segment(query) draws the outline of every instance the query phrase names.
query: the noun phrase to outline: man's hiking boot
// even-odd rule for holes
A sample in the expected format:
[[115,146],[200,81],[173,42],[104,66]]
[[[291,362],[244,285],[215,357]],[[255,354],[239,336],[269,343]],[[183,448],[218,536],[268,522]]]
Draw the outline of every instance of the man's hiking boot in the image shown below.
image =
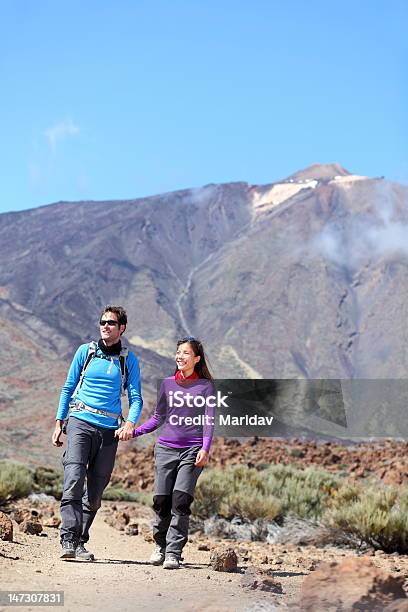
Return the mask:
[[83,543],[79,543],[76,548],[75,553],[75,558],[87,561],[94,561],[95,559],[94,555],[86,549]]
[[173,553],[169,553],[165,555],[165,559],[163,564],[163,568],[166,569],[179,569],[180,565],[180,561],[178,556]]
[[160,565],[164,562],[165,556],[165,554],[164,549],[157,545],[151,556],[149,560],[151,564],[156,565]]
[[75,558],[76,554],[76,549],[77,547],[75,542],[70,540],[63,540],[61,544],[62,547],[62,551],[60,557],[62,559],[68,559]]

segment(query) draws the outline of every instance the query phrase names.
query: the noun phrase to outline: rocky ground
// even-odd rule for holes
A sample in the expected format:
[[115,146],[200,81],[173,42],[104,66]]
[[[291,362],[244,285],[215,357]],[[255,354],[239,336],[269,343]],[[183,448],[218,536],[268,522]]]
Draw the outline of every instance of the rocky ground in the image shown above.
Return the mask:
[[[103,610],[144,610],[155,611],[163,607],[170,611],[249,612],[285,609],[319,612],[329,610],[408,610],[408,560],[406,556],[365,550],[363,554],[345,548],[268,544],[257,542],[234,542],[206,537],[198,533],[192,535],[186,547],[182,568],[176,572],[149,565],[147,561],[153,546],[150,527],[151,510],[138,504],[105,502],[92,528],[92,550],[96,556],[95,563],[59,560],[58,526],[59,522],[58,503],[42,496],[35,496],[4,508],[6,514],[0,522],[0,531],[4,534],[7,521],[12,525],[12,541],[0,541],[1,590],[59,590],[65,593],[65,609],[71,611],[97,608]],[[226,558],[230,564],[231,572],[215,571],[226,568]]]
[[[129,502],[104,502],[93,527],[91,544],[97,560],[93,563],[60,560],[58,539],[59,515],[58,502],[44,495],[34,495],[3,507],[4,514],[0,514],[0,590],[63,590],[66,610],[98,609],[110,611],[139,609],[155,611],[164,607],[169,611],[250,612],[283,609],[316,612],[358,610],[408,612],[408,557],[396,553],[389,555],[367,548],[360,550],[324,544],[324,539],[301,539],[272,544],[262,542],[234,541],[197,532],[191,534],[180,571],[167,571],[147,563],[153,546],[150,523],[152,515],[149,507]],[[250,438],[243,441],[215,439],[210,466],[221,467],[234,464],[257,466],[273,463],[318,466],[356,478],[375,476],[386,483],[401,484],[408,480],[407,442],[389,441],[354,444],[344,446],[331,442],[316,443],[311,441]],[[121,445],[112,481],[133,491],[151,491],[153,483],[153,447],[142,447],[133,443]],[[304,535],[307,526],[301,525],[297,527]],[[218,571],[227,568],[229,562],[232,572]]]

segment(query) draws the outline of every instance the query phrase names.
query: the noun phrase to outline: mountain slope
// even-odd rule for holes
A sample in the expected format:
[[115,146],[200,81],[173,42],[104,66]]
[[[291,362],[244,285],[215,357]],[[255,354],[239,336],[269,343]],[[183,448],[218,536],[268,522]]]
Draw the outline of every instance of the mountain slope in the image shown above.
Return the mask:
[[99,311],[107,303],[124,303],[130,317],[126,336],[141,360],[145,394],[153,402],[156,379],[171,372],[175,340],[186,334],[197,335],[204,341],[217,377],[284,378],[399,378],[407,372],[408,236],[408,188],[387,181],[352,175],[337,164],[313,165],[279,182],[261,186],[238,183],[215,185],[129,201],[60,203],[32,210],[0,215],[0,316],[3,322],[4,341],[0,347],[2,361],[9,364],[11,351],[17,378],[12,382],[7,367],[0,372],[2,441],[2,454],[7,454],[9,423],[18,414],[23,415],[22,430],[30,433],[38,414],[38,456],[46,446],[61,383],[71,356],[79,343],[96,337]]

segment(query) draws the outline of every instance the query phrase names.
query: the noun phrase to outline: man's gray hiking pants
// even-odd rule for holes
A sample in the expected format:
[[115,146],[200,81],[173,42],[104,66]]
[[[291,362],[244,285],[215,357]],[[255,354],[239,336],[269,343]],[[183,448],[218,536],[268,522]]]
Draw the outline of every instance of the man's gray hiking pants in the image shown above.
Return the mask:
[[60,532],[61,540],[67,539],[77,542],[87,542],[89,538],[89,531],[98,509],[100,508],[103,491],[109,482],[114,465],[118,441],[114,436],[114,430],[98,427],[75,417],[70,416],[67,426],[67,447],[63,455],[62,462],[64,469],[64,477],[63,492],[61,502],[61,513],[62,523]]
[[195,459],[201,446],[196,446],[178,449],[165,446],[157,443],[155,447],[155,485],[153,501],[153,507],[155,514],[153,525],[153,537],[158,546],[167,553],[172,553],[179,557],[188,538],[188,530],[191,511],[190,509],[197,480],[203,468],[195,466]]

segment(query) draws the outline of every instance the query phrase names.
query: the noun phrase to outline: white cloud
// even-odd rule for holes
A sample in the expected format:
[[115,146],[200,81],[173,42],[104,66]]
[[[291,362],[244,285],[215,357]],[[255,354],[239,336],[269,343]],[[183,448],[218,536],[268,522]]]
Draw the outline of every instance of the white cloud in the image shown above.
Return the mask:
[[[65,117],[43,130],[32,144],[32,152],[28,164],[28,183],[31,188],[44,199],[55,198],[55,192],[60,193],[59,199],[69,199],[68,194],[86,194],[89,190],[89,181],[85,171],[82,167],[79,158],[74,150],[68,150],[66,155],[58,155],[67,144],[69,139],[77,138],[82,132],[78,124],[70,117]],[[48,197],[48,193],[54,194]],[[75,195],[69,197],[73,199]]]
[[398,253],[408,256],[408,225],[405,221],[406,217],[398,218],[394,203],[392,194],[388,185],[384,184],[377,192],[377,198],[372,202],[371,211],[358,216],[351,213],[343,220],[327,224],[323,229],[311,242],[312,251],[316,252],[337,264],[352,268],[360,265],[367,258],[373,258],[377,259]]
[[54,152],[56,151],[57,144],[68,137],[78,135],[80,132],[80,128],[70,119],[66,119],[45,130],[45,135],[49,145],[50,149]]

